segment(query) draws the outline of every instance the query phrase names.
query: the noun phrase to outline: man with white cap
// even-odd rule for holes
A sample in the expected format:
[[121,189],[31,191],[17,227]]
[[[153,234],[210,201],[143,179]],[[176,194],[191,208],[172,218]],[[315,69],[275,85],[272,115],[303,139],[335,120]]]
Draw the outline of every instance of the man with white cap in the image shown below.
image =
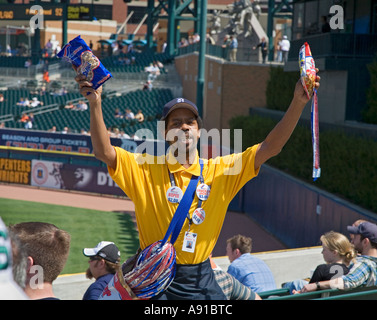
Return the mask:
[[83,249],[83,254],[89,258],[89,267],[86,272],[87,279],[96,279],[96,281],[89,286],[83,297],[83,300],[97,300],[102,292],[114,275],[120,266],[120,252],[116,245],[112,242],[104,241],[100,241],[95,248],[87,248]]
[[315,291],[321,289],[337,288],[340,289],[349,289],[364,286],[377,286],[377,225],[370,222],[364,222],[356,226],[348,226],[347,229],[349,233],[354,235],[351,242],[360,255],[356,258],[356,262],[352,265],[348,274],[336,279],[327,281],[323,281],[306,285],[301,291],[301,293],[306,292]]

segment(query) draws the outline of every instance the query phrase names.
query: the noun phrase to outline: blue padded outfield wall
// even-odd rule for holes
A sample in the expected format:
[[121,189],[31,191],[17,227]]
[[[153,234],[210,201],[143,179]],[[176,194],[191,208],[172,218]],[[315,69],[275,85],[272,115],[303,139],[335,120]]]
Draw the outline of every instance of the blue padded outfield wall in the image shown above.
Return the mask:
[[[377,214],[363,209],[315,187],[315,183],[307,184],[267,165],[263,165],[258,176],[246,184],[229,206],[229,210],[233,211],[244,212],[290,248],[308,247],[320,245],[319,238],[323,233],[333,230],[348,235],[346,227],[359,219],[364,219],[377,223]],[[0,182],[28,185],[36,187],[75,190],[85,192],[123,196],[124,194],[109,177],[106,166],[93,157],[90,137],[77,134],[62,134],[34,131],[0,129]],[[145,149],[157,152],[165,152],[165,143],[138,141],[127,139],[112,139],[112,143],[132,152]]]
[[284,173],[267,165],[263,165],[258,176],[246,184],[231,204],[231,210],[244,212],[290,248],[308,247],[320,245],[320,236],[331,230],[342,233],[348,237],[347,226],[359,219],[363,219],[377,223],[377,214],[363,209],[333,195]]

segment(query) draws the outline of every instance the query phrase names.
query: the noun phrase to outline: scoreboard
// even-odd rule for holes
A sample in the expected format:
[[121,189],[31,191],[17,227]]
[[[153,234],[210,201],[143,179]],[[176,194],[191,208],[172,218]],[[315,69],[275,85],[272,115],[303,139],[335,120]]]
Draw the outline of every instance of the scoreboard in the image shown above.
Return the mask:
[[35,10],[31,10],[32,4],[25,5],[23,4],[0,4],[0,20],[29,20],[36,14],[43,14],[44,20],[64,20],[65,9],[66,13],[67,20],[92,20],[93,16],[93,8],[91,4],[70,4],[66,5],[62,4],[52,4],[40,3],[39,6],[42,7],[42,12],[38,12]]

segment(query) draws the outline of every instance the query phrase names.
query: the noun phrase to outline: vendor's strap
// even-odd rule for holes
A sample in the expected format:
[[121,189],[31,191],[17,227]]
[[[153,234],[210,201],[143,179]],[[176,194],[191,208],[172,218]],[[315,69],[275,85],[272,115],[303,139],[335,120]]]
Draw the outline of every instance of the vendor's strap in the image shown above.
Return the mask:
[[[161,243],[161,248],[167,241],[171,235],[170,242],[172,244],[174,244],[178,237],[183,226],[185,220],[190,209],[193,199],[194,199],[196,187],[200,176],[196,176],[193,175],[187,188],[181,201],[180,202],[173,218],[169,225],[168,229]],[[201,171],[200,175],[201,177],[203,169],[203,160],[199,159]]]

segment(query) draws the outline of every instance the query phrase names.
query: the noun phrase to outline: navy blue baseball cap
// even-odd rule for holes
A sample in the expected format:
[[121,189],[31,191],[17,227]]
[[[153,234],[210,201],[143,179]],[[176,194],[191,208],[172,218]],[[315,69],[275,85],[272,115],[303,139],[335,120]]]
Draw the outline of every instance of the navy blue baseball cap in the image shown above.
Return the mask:
[[354,234],[359,234],[369,239],[372,243],[377,243],[377,225],[373,223],[368,222],[364,222],[357,226],[358,227],[351,226],[347,226],[347,229],[349,233]]
[[199,117],[199,114],[197,106],[192,102],[187,99],[183,98],[175,98],[164,105],[161,120],[165,120],[171,112],[177,109],[184,108],[184,109],[188,109],[193,112],[196,117]]

